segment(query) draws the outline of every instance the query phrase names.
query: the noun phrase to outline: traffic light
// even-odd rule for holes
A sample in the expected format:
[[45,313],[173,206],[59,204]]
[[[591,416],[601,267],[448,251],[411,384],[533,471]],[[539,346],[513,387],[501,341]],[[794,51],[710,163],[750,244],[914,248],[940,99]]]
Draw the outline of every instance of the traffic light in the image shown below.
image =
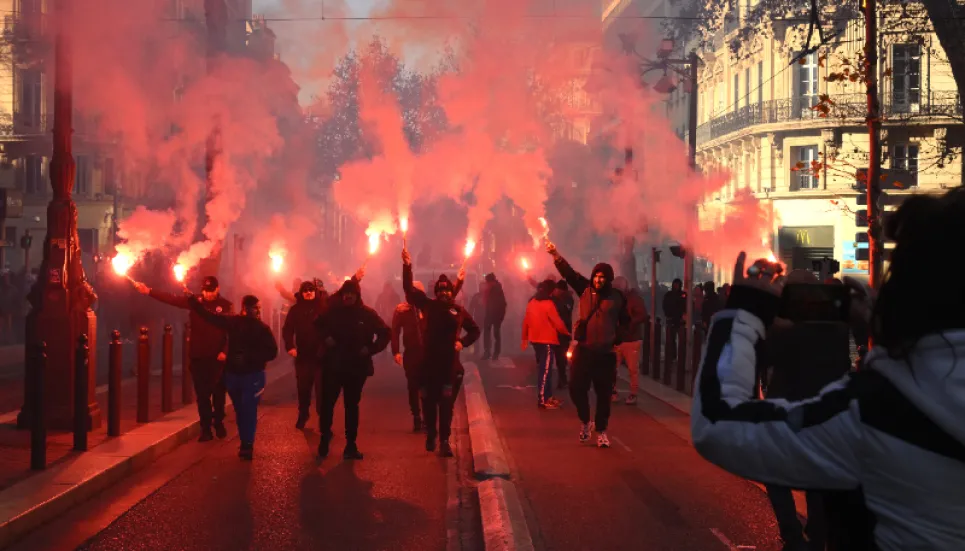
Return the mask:
[[865,228],[869,227],[868,216],[868,209],[861,209],[856,211],[855,222],[856,220],[856,227],[861,228]]
[[870,261],[870,248],[856,248],[855,251],[855,261]]
[[869,242],[868,233],[866,232],[857,232],[855,235],[855,242],[858,243],[867,243]]
[[20,243],[20,247],[25,250],[30,249],[32,244],[32,235],[27,233],[21,237]]
[[681,245],[671,245],[670,250],[671,254],[676,257],[682,259],[686,257],[687,252],[685,248]]

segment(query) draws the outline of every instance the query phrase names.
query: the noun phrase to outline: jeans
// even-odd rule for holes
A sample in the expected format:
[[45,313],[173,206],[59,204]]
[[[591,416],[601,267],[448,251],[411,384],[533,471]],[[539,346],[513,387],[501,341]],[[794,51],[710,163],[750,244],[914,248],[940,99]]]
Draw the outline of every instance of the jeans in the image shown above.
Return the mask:
[[459,373],[451,385],[439,380],[426,380],[422,387],[423,407],[428,439],[434,439],[438,433],[440,441],[448,441],[451,434],[451,428],[454,406],[462,385],[463,375]]
[[322,385],[324,401],[322,418],[320,422],[320,429],[322,437],[330,440],[333,436],[332,429],[334,410],[340,394],[344,390],[343,400],[345,433],[347,444],[354,444],[357,440],[360,417],[359,405],[363,388],[368,376],[354,372],[341,372],[333,368],[329,368],[322,371]]
[[257,408],[265,388],[266,378],[264,370],[251,373],[236,373],[226,372],[224,380],[234,407],[241,443],[254,444],[257,421]]
[[305,361],[300,362],[296,360],[295,364],[299,417],[308,417],[312,399],[312,393],[314,389],[316,402],[316,410],[321,418],[322,404],[322,383],[321,370],[320,366],[317,362]]
[[561,385],[566,385],[568,380],[568,370],[569,362],[567,354],[572,339],[560,337],[560,345],[555,348],[555,355],[558,374],[558,380]]
[[643,340],[620,343],[616,348],[617,368],[619,369],[620,365],[626,363],[630,380],[630,394],[635,396],[638,392],[639,384],[639,371],[642,358],[642,348]]
[[213,422],[220,424],[225,419],[226,391],[224,376],[224,364],[215,358],[193,358],[189,367],[197,400],[197,407],[202,430],[210,430]]
[[570,394],[578,413],[580,419],[584,424],[590,422],[590,413],[589,392],[591,385],[597,397],[595,421],[597,430],[602,432],[607,430],[611,406],[611,396],[616,380],[616,354],[611,351],[598,351],[579,346],[575,350],[571,369]]
[[420,417],[421,413],[420,408],[420,396],[421,382],[418,376],[407,372],[406,374],[409,405],[413,417]]
[[[484,357],[498,358],[501,352],[501,330],[502,320],[498,320],[486,319],[484,323]],[[495,347],[491,349],[491,340],[493,337],[495,341]],[[492,350],[492,355],[489,354]]]
[[538,405],[544,405],[548,399],[552,398],[553,393],[552,378],[552,373],[554,368],[556,356],[556,350],[560,345],[556,345],[537,343],[532,343],[535,353],[537,365],[537,391]]
[[772,506],[778,524],[781,537],[785,543],[796,543],[804,541],[805,533],[812,549],[823,548],[828,536],[823,500],[820,491],[809,491],[805,492],[807,507],[807,515],[808,521],[806,527],[802,527],[798,518],[791,488],[773,485],[766,485],[767,494]]

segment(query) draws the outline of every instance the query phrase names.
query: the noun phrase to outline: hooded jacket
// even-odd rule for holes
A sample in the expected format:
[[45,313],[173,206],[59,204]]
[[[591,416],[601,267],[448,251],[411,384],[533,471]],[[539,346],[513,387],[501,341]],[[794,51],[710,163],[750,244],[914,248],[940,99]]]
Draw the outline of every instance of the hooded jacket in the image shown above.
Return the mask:
[[425,317],[418,309],[407,303],[403,303],[398,305],[393,315],[391,330],[391,349],[393,356],[402,352],[400,345],[404,345],[403,366],[407,373],[417,370],[424,360],[425,354],[425,336],[426,328]]
[[266,364],[277,357],[278,349],[276,340],[269,326],[259,319],[244,315],[231,315],[214,313],[206,308],[203,301],[197,297],[190,297],[189,302],[192,306],[192,311],[212,325],[226,332],[228,341],[225,368],[226,373],[247,374],[265,370]]
[[[374,366],[372,357],[382,352],[389,345],[390,333],[389,328],[376,311],[363,304],[359,282],[354,278],[345,282],[339,290],[331,296],[327,310],[314,322],[323,345],[330,339],[335,342],[327,344],[325,352],[326,356],[325,369],[333,369],[345,373],[362,374],[366,376],[374,376]],[[348,291],[355,293],[358,298],[354,305],[345,305],[341,296]]]
[[485,282],[485,288],[483,292],[483,303],[486,321],[501,323],[505,319],[507,312],[507,301],[503,287],[499,280],[494,280]]
[[306,301],[300,292],[296,298],[296,303],[290,307],[282,329],[282,334],[286,351],[295,348],[297,352],[296,364],[314,363],[318,361],[322,352],[322,340],[315,326],[315,321],[326,310],[328,303],[325,296],[325,302],[319,301],[316,293],[316,300]]
[[528,302],[524,316],[522,327],[522,343],[530,342],[537,344],[549,344],[556,345],[560,344],[560,334],[569,335],[569,330],[565,325],[559,314],[556,306],[551,297],[552,285],[548,288],[542,285],[535,296]]
[[[600,290],[595,289],[588,278],[576,272],[564,258],[560,257],[554,262],[560,274],[580,297],[579,308],[579,323],[585,324],[585,332],[578,344],[597,351],[609,351],[620,342],[621,325],[628,325],[630,320],[625,297],[611,285],[615,276],[612,267],[605,263],[596,264],[590,276],[600,273],[604,275],[606,283]],[[574,326],[574,335],[579,337],[578,333]]]
[[906,359],[892,359],[884,349],[872,348],[863,368],[824,388],[816,398],[799,402],[780,400],[754,400],[756,348],[777,311],[780,299],[753,289],[739,286],[732,288],[727,308],[715,316],[709,333],[692,408],[692,441],[700,455],[734,474],[757,481],[805,489],[850,490],[860,488],[875,519],[873,531],[876,544],[883,551],[965,549],[965,424],[961,423],[965,415],[965,330],[951,330],[921,338]]
[[[207,318],[199,314],[190,298],[184,295],[178,296],[165,292],[151,289],[149,294],[151,298],[178,308],[189,310],[190,352],[191,359],[214,359],[221,353],[227,351],[228,335],[224,329],[214,324]],[[215,300],[211,301],[200,300],[204,310],[216,314],[232,314],[232,303],[220,295]]]
[[623,294],[627,302],[627,309],[629,317],[629,324],[620,326],[620,333],[617,338],[620,342],[629,343],[641,341],[644,339],[644,328],[649,318],[645,301],[635,289],[627,287],[619,289]]
[[421,367],[421,374],[430,380],[448,382],[453,380],[464,371],[455,348],[457,340],[466,348],[470,346],[480,337],[480,328],[464,308],[456,304],[429,298],[424,292],[416,288],[413,283],[413,274],[411,265],[403,265],[403,286],[408,304],[423,312],[425,319],[425,359]]

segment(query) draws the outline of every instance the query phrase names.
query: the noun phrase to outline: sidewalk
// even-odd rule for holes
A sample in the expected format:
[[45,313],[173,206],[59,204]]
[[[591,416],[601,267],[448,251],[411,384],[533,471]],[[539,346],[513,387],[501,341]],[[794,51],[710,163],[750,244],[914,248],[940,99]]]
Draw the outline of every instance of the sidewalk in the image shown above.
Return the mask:
[[[0,517],[0,550],[21,536],[97,493],[127,475],[145,466],[157,457],[194,438],[198,432],[198,418],[195,404],[183,406],[180,401],[181,395],[180,376],[176,373],[174,382],[174,412],[162,416],[160,400],[160,376],[153,376],[151,382],[150,423],[136,424],[136,386],[131,378],[123,383],[121,437],[111,438],[106,436],[107,393],[97,396],[105,419],[102,427],[88,434],[89,452],[72,452],[72,434],[63,432],[49,433],[47,453],[48,466],[45,471],[34,472],[29,469],[29,431],[15,431],[15,413],[12,426],[9,422],[0,426]],[[268,367],[267,378],[269,385],[292,372],[290,363],[283,359]]]

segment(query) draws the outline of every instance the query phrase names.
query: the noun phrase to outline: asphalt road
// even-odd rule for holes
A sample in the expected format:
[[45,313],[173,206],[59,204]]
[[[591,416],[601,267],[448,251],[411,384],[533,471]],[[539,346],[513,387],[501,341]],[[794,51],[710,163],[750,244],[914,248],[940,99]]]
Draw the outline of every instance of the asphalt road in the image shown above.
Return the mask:
[[314,417],[305,432],[295,430],[296,406],[293,376],[285,377],[268,389],[261,406],[254,462],[239,461],[233,423],[229,428],[230,441],[205,444],[191,443],[157,461],[154,465],[22,541],[15,549],[154,550],[161,549],[200,550],[444,550],[459,537],[459,520],[473,511],[460,511],[459,498],[468,502],[471,494],[461,490],[463,475],[471,464],[464,430],[454,439],[458,458],[446,460],[424,450],[424,435],[412,433],[401,367],[383,364],[366,386],[363,395],[359,445],[366,459],[354,462],[341,460],[344,437],[342,416],[338,405],[331,456],[323,461],[317,460],[318,422]]
[[536,548],[541,551],[610,550],[678,551],[743,549],[780,550],[776,524],[764,493],[754,485],[724,472],[701,459],[686,440],[668,428],[687,419],[683,414],[660,413],[660,422],[637,407],[614,404],[609,433],[612,443],[611,449],[597,449],[594,435],[590,445],[578,443],[579,421],[567,391],[557,391],[566,404],[558,411],[541,411],[536,407],[535,360],[529,355],[490,364],[482,363],[480,369],[493,414],[510,458]]

